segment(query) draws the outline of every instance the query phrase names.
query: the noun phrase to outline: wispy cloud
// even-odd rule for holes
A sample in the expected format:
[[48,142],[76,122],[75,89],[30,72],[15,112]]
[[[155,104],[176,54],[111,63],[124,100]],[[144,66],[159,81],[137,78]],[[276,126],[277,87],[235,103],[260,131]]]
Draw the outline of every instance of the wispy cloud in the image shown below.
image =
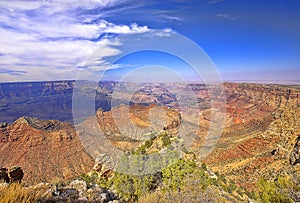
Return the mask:
[[216,4],[224,2],[226,0],[210,0],[206,3],[211,4]]
[[164,21],[176,21],[180,22],[185,21],[183,14],[184,13],[186,8],[184,7],[179,7],[181,8],[165,9],[158,9],[160,10],[155,9],[151,11],[148,12],[153,14],[157,19],[157,20]]
[[183,17],[175,16],[161,16],[164,18],[169,20],[180,21],[184,21],[184,18]]
[[76,76],[77,67],[99,48],[103,48],[98,60],[101,61],[102,57],[118,54],[118,50],[114,49],[109,46],[110,40],[105,38],[106,34],[129,34],[150,32],[150,29],[146,26],[141,26],[135,23],[129,25],[119,24],[115,24],[104,20],[102,12],[106,14],[119,4],[123,4],[124,0],[87,0],[83,2],[72,0],[51,0],[47,1],[0,1],[0,81],[33,80],[61,79],[63,77],[70,80]]
[[0,68],[0,74],[15,75],[22,75],[26,73],[25,71],[17,71],[8,69]]
[[235,20],[239,17],[238,16],[234,16],[226,13],[220,13],[215,16],[217,17],[222,18],[234,21]]

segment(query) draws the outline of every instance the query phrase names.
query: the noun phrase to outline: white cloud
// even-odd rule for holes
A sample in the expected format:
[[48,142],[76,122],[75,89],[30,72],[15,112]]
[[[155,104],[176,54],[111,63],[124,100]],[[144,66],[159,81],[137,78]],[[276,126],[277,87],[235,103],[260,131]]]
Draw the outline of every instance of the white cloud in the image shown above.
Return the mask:
[[[0,73],[0,81],[33,80],[47,80],[58,79],[62,77],[69,79],[76,77],[77,66],[79,66],[100,47],[102,51],[98,52],[97,61],[95,58],[95,63],[103,62],[103,57],[115,55],[121,51],[111,47],[112,43],[117,43],[109,39],[98,39],[98,37],[106,33],[123,34],[143,33],[151,31],[147,26],[140,26],[135,23],[130,25],[114,24],[101,18],[101,14],[97,12],[94,16],[82,14],[82,9],[101,8],[112,6],[124,1],[116,0],[89,0],[82,2],[75,0],[71,0],[57,1],[50,0],[46,1],[0,1],[0,68],[7,70],[23,71],[27,73],[18,76],[8,73]],[[98,70],[93,67],[92,71]]]
[[216,15],[217,17],[226,19],[231,20],[236,20],[237,18],[237,16],[233,16],[229,14],[224,13],[220,13]]
[[157,30],[153,33],[157,36],[160,37],[168,37],[172,35],[172,34],[176,32],[174,31],[170,28],[166,28],[162,30]]
[[22,0],[14,0],[12,1],[0,1],[0,7],[10,9],[8,10],[15,11],[28,11],[36,9],[40,9],[46,14],[51,14],[65,11],[69,10],[73,10],[78,8],[82,8],[89,9],[100,7],[109,7],[124,2],[124,0],[86,0],[82,1],[74,0],[45,0],[41,1],[29,0],[26,1]]
[[103,20],[100,24],[100,25],[103,29],[103,32],[106,33],[126,34],[140,33],[144,33],[150,31],[150,29],[146,26],[139,26],[135,23],[131,24],[130,26],[124,25],[116,25],[112,23],[109,23]]
[[9,9],[10,11],[19,10],[23,10],[23,11],[35,9],[39,8],[41,5],[41,3],[37,1],[0,1],[0,7],[3,8]]
[[184,21],[184,18],[175,16],[165,16],[163,17],[170,20],[179,21]]

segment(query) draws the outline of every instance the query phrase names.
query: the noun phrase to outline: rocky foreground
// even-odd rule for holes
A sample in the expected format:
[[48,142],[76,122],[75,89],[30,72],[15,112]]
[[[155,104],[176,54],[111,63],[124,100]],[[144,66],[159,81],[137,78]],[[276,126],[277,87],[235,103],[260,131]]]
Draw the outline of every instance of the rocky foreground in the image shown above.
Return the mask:
[[[113,169],[110,164],[111,160],[110,156],[103,154],[96,161],[92,171],[86,174],[81,175],[68,180],[61,180],[54,183],[41,183],[25,187],[18,185],[12,181],[0,184],[0,201],[8,202],[10,201],[27,202],[100,202],[107,203],[130,202],[182,202],[186,201],[191,202],[246,202],[251,199],[246,195],[244,190],[240,188],[233,182],[228,182],[225,178],[215,174],[204,164],[197,160],[195,154],[184,149],[182,139],[169,135],[165,133],[154,136],[149,140],[142,143],[135,149],[125,154],[121,157],[117,167]],[[141,170],[141,163],[145,168],[147,161],[143,158],[154,156],[157,152],[162,157],[161,161],[167,160],[168,164],[161,170],[154,170],[149,174],[134,174],[133,170]],[[122,172],[122,166],[126,165],[128,161],[131,163],[126,169],[127,173]],[[156,159],[151,166],[162,163]],[[144,171],[147,169],[142,167]],[[0,178],[0,182],[4,179]]]

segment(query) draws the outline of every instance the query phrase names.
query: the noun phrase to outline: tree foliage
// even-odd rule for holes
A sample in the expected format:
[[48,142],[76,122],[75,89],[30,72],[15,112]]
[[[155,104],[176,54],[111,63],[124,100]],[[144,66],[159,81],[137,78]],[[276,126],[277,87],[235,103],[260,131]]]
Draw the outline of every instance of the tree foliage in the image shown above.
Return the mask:
[[283,202],[288,203],[293,201],[289,195],[291,187],[293,186],[293,184],[288,178],[283,176],[279,176],[276,181],[269,181],[262,178],[258,180],[257,187],[258,185],[258,190],[256,194],[256,197],[258,201],[266,203],[278,203]]
[[113,183],[113,187],[117,192],[119,196],[128,201],[134,201],[156,188],[160,182],[160,175],[159,173],[152,175],[139,175],[141,176],[135,175],[125,174],[116,172],[111,180]]

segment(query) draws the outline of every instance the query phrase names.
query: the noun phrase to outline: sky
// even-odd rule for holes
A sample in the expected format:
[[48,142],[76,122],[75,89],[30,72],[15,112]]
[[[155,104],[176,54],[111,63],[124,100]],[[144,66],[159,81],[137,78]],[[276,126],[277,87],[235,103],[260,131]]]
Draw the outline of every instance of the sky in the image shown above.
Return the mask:
[[[170,74],[175,78],[187,81],[192,80],[206,79],[205,74],[206,68],[214,71],[222,81],[254,81],[285,82],[293,83],[300,80],[300,1],[296,0],[247,0],[243,1],[225,0],[146,0],[86,0],[82,1],[72,0],[14,1],[0,0],[0,82],[84,79],[101,80],[125,80],[129,78],[144,80],[147,78],[154,81],[173,78]],[[144,51],[133,53],[128,53],[129,47],[138,47]],[[195,69],[205,72],[199,74]],[[192,60],[196,63],[192,63],[184,59]],[[191,49],[196,44],[199,48]],[[184,42],[191,45],[186,47]],[[169,50],[176,50],[170,54]]]

